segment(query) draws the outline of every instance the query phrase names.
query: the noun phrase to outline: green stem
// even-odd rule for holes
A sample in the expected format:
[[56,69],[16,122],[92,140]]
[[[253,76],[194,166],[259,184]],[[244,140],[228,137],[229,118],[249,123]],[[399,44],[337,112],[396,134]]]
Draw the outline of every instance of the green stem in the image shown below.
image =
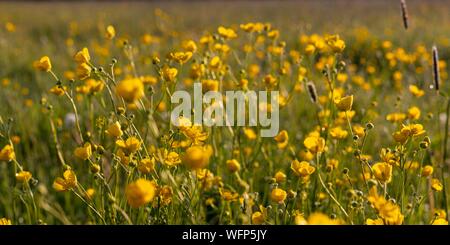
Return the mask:
[[450,99],[448,98],[447,98],[446,119],[445,123],[444,140],[443,158],[440,168],[441,166],[441,177],[443,185],[443,194],[445,210],[447,215],[447,219],[450,220],[448,207],[446,185],[445,173],[447,170],[446,166],[447,154],[448,136],[449,130],[449,126],[450,106]]

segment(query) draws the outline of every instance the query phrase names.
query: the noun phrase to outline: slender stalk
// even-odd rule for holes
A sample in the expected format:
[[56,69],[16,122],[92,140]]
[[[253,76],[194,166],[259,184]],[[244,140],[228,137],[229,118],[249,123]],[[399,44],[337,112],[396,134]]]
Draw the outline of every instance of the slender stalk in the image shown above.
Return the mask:
[[83,136],[80,125],[79,120],[78,111],[75,103],[71,95],[68,94],[66,90],[65,93],[66,96],[69,100],[72,106],[75,116],[75,122],[79,136],[81,141],[84,142]]
[[318,171],[317,176],[318,174],[318,178],[322,186],[330,197],[336,204],[347,218],[350,220],[351,224],[353,224],[353,223],[350,219],[349,215],[348,214],[343,207],[330,191],[326,186],[321,176],[320,171]]
[[99,212],[99,211],[96,210],[95,207],[94,207],[90,204],[79,194],[74,190],[72,188],[72,192],[88,206],[102,221],[105,225],[106,223],[103,217]]
[[449,213],[447,198],[447,193],[446,182],[445,173],[448,169],[446,165],[447,155],[449,127],[450,106],[450,99],[448,98],[447,97],[446,117],[444,134],[443,157],[442,162],[440,167],[441,169],[441,176],[443,187],[443,194],[445,210],[447,215],[447,219],[450,220]]

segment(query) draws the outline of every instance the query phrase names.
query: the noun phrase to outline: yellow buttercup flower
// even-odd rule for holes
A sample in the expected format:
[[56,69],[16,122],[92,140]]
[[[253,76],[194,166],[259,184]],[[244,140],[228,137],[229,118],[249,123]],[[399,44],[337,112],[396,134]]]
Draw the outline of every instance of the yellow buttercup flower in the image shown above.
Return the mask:
[[444,218],[436,218],[438,219],[434,219],[431,223],[431,225],[448,225],[448,221]]
[[112,39],[116,36],[116,32],[114,26],[110,25],[108,25],[106,29],[106,38],[111,40]]
[[0,225],[12,225],[11,222],[12,221],[6,218],[1,218],[0,221]]
[[104,86],[104,82],[100,80],[91,79],[87,79],[86,81],[85,79],[85,85],[84,85],[87,89],[87,93],[94,94],[103,90]]
[[145,174],[149,174],[155,170],[155,159],[153,158],[145,158],[140,161],[137,167],[139,171]]
[[74,56],[74,60],[80,65],[84,63],[89,63],[91,58],[89,52],[88,48],[84,47],[83,49],[77,52]]
[[224,44],[216,43],[213,48],[220,53],[227,54],[230,50],[231,49],[228,45]]
[[395,71],[392,77],[393,77],[394,81],[401,81],[403,78],[403,74],[399,71]]
[[416,85],[410,85],[409,88],[410,93],[414,96],[417,97],[422,97],[424,94],[425,93],[424,90],[419,89]]
[[271,88],[275,87],[277,83],[277,79],[275,77],[270,74],[269,74],[265,76],[263,80],[265,85],[266,85],[267,88]]
[[208,206],[212,207],[216,207],[215,202],[217,201],[213,198],[207,198],[205,202],[205,205]]
[[393,135],[395,141],[400,143],[403,144],[405,143],[408,138],[408,135],[403,134],[400,132],[394,132]]
[[259,65],[257,64],[250,64],[248,67],[248,73],[251,78],[255,78],[261,71],[261,69]]
[[209,64],[209,68],[211,68],[213,70],[217,70],[222,66],[222,62],[219,56],[215,56],[210,60]]
[[302,150],[298,152],[299,159],[306,161],[312,161],[310,160],[314,159],[314,154],[312,153],[308,150]]
[[222,26],[221,25],[218,29],[218,31],[219,35],[227,39],[233,39],[237,37],[237,36],[236,32],[232,29],[230,28],[226,28]]
[[337,99],[336,98],[334,102],[335,102],[337,108],[342,111],[348,111],[352,109],[353,99],[353,95],[349,95],[351,96],[346,96],[342,98]]
[[83,80],[89,77],[90,77],[92,69],[87,63],[81,63],[77,66],[76,71],[77,77],[81,80]]
[[169,166],[175,166],[181,163],[182,162],[178,153],[171,151],[173,152],[165,152],[168,150],[165,150],[164,163]]
[[310,44],[306,45],[306,46],[304,50],[307,55],[310,55],[314,53],[316,49],[316,47],[314,45]]
[[433,178],[431,181],[431,188],[435,191],[439,192],[443,190],[443,186],[439,179]]
[[366,221],[366,225],[384,225],[384,223],[383,219],[379,218],[375,219],[371,219],[369,217]]
[[400,158],[396,155],[390,150],[386,148],[382,148],[380,153],[380,157],[382,161],[390,164],[391,165],[398,165],[399,159]]
[[56,191],[61,192],[69,190],[77,186],[77,178],[74,171],[70,170],[66,170],[63,174],[63,178],[59,177],[53,182],[53,187]]
[[191,53],[195,53],[197,50],[197,46],[195,42],[196,41],[190,40],[183,42],[183,45],[182,45],[185,50],[191,52]]
[[400,131],[394,132],[393,135],[395,141],[400,143],[403,144],[411,137],[415,137],[420,136],[426,133],[427,132],[423,129],[423,125],[419,124],[415,124],[405,125],[403,124]]
[[141,42],[146,45],[148,45],[152,43],[157,41],[157,39],[151,35],[149,34],[145,34],[141,36]]
[[6,218],[0,218],[0,225],[12,225],[11,220],[10,220]]
[[65,92],[67,89],[65,86],[63,87],[57,85],[53,87],[49,90],[49,92],[58,96],[61,96],[65,94]]
[[351,119],[356,115],[356,112],[353,110],[349,110],[351,111],[340,111],[337,113],[336,124],[343,124],[347,122],[347,116],[350,120]]
[[201,81],[202,85],[203,92],[214,91],[218,91],[219,89],[219,81],[211,79],[205,79]]
[[204,64],[200,64],[194,63],[191,65],[190,72],[190,78],[194,80],[196,79],[200,79],[205,73],[206,69],[206,66]]
[[266,27],[266,29],[270,29],[267,27],[270,27],[266,24],[264,24],[260,22],[256,22],[254,25],[253,31],[254,29],[254,31],[259,33],[262,32]]
[[279,31],[277,30],[272,30],[267,33],[267,37],[272,38],[270,39],[275,39],[279,37]]
[[154,199],[156,192],[156,186],[154,182],[149,181],[141,178],[131,183],[126,187],[125,193],[128,203],[131,207],[136,208],[146,205]]
[[441,209],[435,209],[435,216],[438,218],[446,219],[447,218],[447,214],[445,210]]
[[258,137],[257,136],[254,130],[250,128],[244,128],[243,130],[244,134],[248,140],[254,140]]
[[144,85],[142,81],[140,79],[136,78],[129,78],[131,79],[127,79],[123,80],[117,84],[116,89],[116,93],[125,100],[125,101],[129,103],[133,103],[137,101],[142,98],[145,94],[144,93]]
[[156,85],[158,81],[158,79],[156,77],[152,76],[148,75],[150,76],[141,76],[140,79],[144,84],[145,85]]
[[171,59],[180,64],[184,64],[185,63],[192,57],[193,53],[191,52],[174,52],[176,53],[171,53],[170,56]]
[[252,221],[252,224],[257,225],[263,224],[265,221],[265,215],[262,213],[258,211],[257,211],[253,213],[251,217]]
[[409,170],[415,170],[419,168],[420,164],[416,161],[406,161],[404,164],[404,169]]
[[231,172],[236,172],[240,171],[241,167],[240,163],[235,159],[230,159],[232,160],[228,160],[226,161],[227,169]]
[[20,143],[21,141],[21,140],[20,136],[16,135],[15,135],[11,137],[11,140],[14,145],[16,145]]
[[106,131],[107,134],[113,137],[119,138],[120,137],[123,135],[123,130],[122,132],[121,126],[119,122],[120,121],[115,121],[115,122],[109,125],[107,130]]
[[271,193],[271,200],[277,203],[283,203],[287,196],[287,192],[279,188],[274,188]]
[[6,22],[5,25],[5,29],[9,32],[11,33],[16,31],[16,25],[14,23],[10,22]]
[[92,154],[92,148],[90,143],[85,143],[84,146],[80,147],[77,147],[74,152],[74,155],[79,158],[83,160],[87,160]]
[[26,171],[20,171],[18,174],[17,172],[15,177],[18,182],[26,183],[27,182],[32,179],[32,174],[30,172]]
[[299,162],[299,161],[295,159],[296,160],[292,161],[290,168],[294,173],[296,175],[303,178],[307,178],[308,177],[315,172],[315,167],[310,165],[310,163],[305,161],[303,161]]
[[165,65],[162,69],[162,75],[164,79],[165,80],[170,82],[174,82],[177,76],[178,72],[179,71],[175,68],[173,68],[166,66]]
[[377,192],[376,186],[374,186],[370,189],[369,193],[368,200],[378,212],[379,217],[382,219],[384,224],[389,225],[400,225],[403,223],[404,217],[399,206],[392,202],[385,199],[383,196],[379,196]]
[[419,136],[425,134],[426,131],[423,129],[423,125],[419,124],[412,124],[408,125],[402,125],[401,131],[400,132],[407,137],[414,137]]
[[5,78],[1,80],[1,84],[3,87],[7,87],[11,84],[11,80],[6,78]]
[[87,86],[81,85],[83,86],[77,86],[76,88],[76,92],[82,94],[88,94],[89,92],[89,88]]
[[346,46],[344,41],[338,37],[340,36],[338,35],[334,35],[327,37],[325,40],[328,45],[334,52],[338,53],[343,52]]
[[219,191],[219,193],[222,199],[230,202],[238,200],[239,196],[239,194],[233,191],[226,189],[220,188]]
[[252,32],[254,28],[254,23],[248,23],[244,24],[240,24],[240,27],[243,31],[248,32]]
[[364,137],[365,133],[365,128],[360,125],[355,124],[355,125],[352,126],[353,133],[361,138]]
[[339,161],[336,159],[330,158],[332,159],[328,159],[327,164],[327,169],[329,170],[333,170],[337,169],[339,165]]
[[388,183],[391,181],[392,175],[392,165],[389,164],[384,162],[380,162],[375,164],[372,166],[373,173],[376,179],[383,183]]
[[5,145],[0,151],[0,161],[10,161],[15,159],[16,157],[13,146],[8,144],[9,145]]
[[205,146],[192,146],[187,149],[184,155],[182,160],[184,164],[185,165],[190,169],[201,169],[206,167],[209,163],[210,158],[213,152],[212,147],[209,145]]
[[387,120],[391,122],[401,122],[405,120],[406,119],[406,115],[403,113],[391,113],[386,116],[386,120]]
[[179,122],[178,123],[180,130],[187,138],[189,138],[193,145],[199,145],[203,144],[203,142],[207,140],[208,136],[208,133],[203,131],[203,127],[199,125],[193,125],[191,121],[187,118],[185,117],[182,117],[178,118]]
[[[162,101],[157,105],[156,109],[158,112],[162,112],[166,111],[167,107],[166,103],[163,101]],[[136,103],[132,103],[134,104],[128,104],[128,107],[129,109],[133,108],[134,111],[136,108]],[[132,106],[134,107],[131,107]]]
[[252,32],[258,32],[258,33],[262,32],[264,28],[264,24],[260,23],[261,22],[253,23],[249,22],[251,23],[241,24],[240,27],[243,31],[251,33]]
[[49,57],[47,56],[43,56],[38,60],[33,63],[33,66],[37,69],[41,71],[49,72],[52,68],[52,65]]
[[286,130],[282,130],[278,135],[274,137],[274,139],[277,143],[277,147],[280,149],[285,149],[289,142],[289,138],[288,134]]
[[336,78],[338,82],[339,81],[341,83],[345,83],[348,79],[348,75],[344,73],[338,73]]
[[325,140],[321,137],[313,136],[309,136],[303,141],[304,145],[310,152],[314,154],[323,152],[325,149]]
[[295,211],[294,218],[294,224],[297,225],[306,225],[308,224],[305,218],[302,213],[301,213],[297,211],[296,213]]
[[118,140],[116,141],[116,145],[122,149],[126,154],[129,154],[137,152],[140,149],[141,145],[142,142],[140,140],[133,136],[131,136],[124,141],[124,140]]
[[206,180],[210,180],[214,178],[213,172],[212,174],[208,169],[197,169],[196,172],[196,176],[199,180],[203,181]]
[[313,44],[316,48],[317,50],[322,51],[320,52],[326,51],[327,46],[326,45],[325,41],[323,39],[319,39],[314,42],[313,43]]
[[344,130],[339,126],[335,127],[330,129],[330,134],[332,138],[337,139],[345,139],[348,135],[348,131]]
[[129,164],[131,160],[129,154],[127,155],[122,149],[118,149],[120,150],[117,150],[116,155],[119,159],[121,164],[125,165],[129,165]]
[[392,46],[392,42],[387,40],[385,41],[383,41],[381,46],[382,46],[383,49],[390,49]]
[[[242,90],[247,91],[249,90],[248,86],[249,82],[248,79],[240,79],[239,82],[239,86]],[[250,128],[244,128],[244,132],[245,134],[245,130],[248,129],[252,129]]]
[[307,224],[310,225],[338,225],[343,224],[343,221],[339,219],[332,219],[327,215],[319,212],[315,212],[311,214],[310,214],[307,220]]
[[287,176],[286,175],[286,174],[281,171],[277,171],[274,176],[274,178],[277,183],[281,183],[285,181],[286,181]]
[[227,54],[230,50],[231,49],[228,45],[224,44],[216,43],[214,46],[214,48],[215,50],[224,54]]
[[395,204],[389,201],[385,201],[381,203],[383,204],[377,203],[378,207],[378,211],[381,218],[382,217],[386,225],[400,225],[403,223],[404,217],[401,212],[400,208]]
[[408,109],[408,116],[410,119],[417,120],[420,118],[421,112],[419,108],[414,106]]
[[432,175],[434,170],[432,166],[428,165],[427,165],[423,167],[421,172],[421,176],[423,177],[427,177]]
[[92,200],[96,192],[95,189],[91,188],[88,188],[86,191],[85,195],[88,200]]
[[173,192],[172,187],[168,186],[164,186],[160,189],[159,190],[159,195],[161,199],[163,205],[168,205],[172,202]]
[[263,205],[259,205],[259,209],[254,211],[251,217],[252,223],[252,224],[257,225],[264,224],[268,216],[267,207],[266,209]]

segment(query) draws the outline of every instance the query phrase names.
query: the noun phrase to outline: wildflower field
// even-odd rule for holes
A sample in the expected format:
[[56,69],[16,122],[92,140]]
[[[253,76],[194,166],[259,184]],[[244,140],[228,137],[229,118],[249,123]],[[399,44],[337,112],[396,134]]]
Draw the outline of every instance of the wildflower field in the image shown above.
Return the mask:
[[[123,3],[26,3],[0,2],[0,224],[323,224],[397,225],[404,224],[448,224],[450,147],[449,142],[450,86],[449,82],[450,40],[450,1],[344,1],[182,2]],[[210,91],[278,91],[279,118],[279,129],[275,137],[261,137],[264,126],[208,126],[195,123],[193,118],[179,116],[177,125],[171,124],[171,113],[177,105],[170,100],[176,90],[192,93],[195,84],[202,84],[203,93]],[[274,116],[272,104],[259,102],[257,109]],[[215,100],[200,108],[221,107],[228,98],[223,95],[223,101]]]

